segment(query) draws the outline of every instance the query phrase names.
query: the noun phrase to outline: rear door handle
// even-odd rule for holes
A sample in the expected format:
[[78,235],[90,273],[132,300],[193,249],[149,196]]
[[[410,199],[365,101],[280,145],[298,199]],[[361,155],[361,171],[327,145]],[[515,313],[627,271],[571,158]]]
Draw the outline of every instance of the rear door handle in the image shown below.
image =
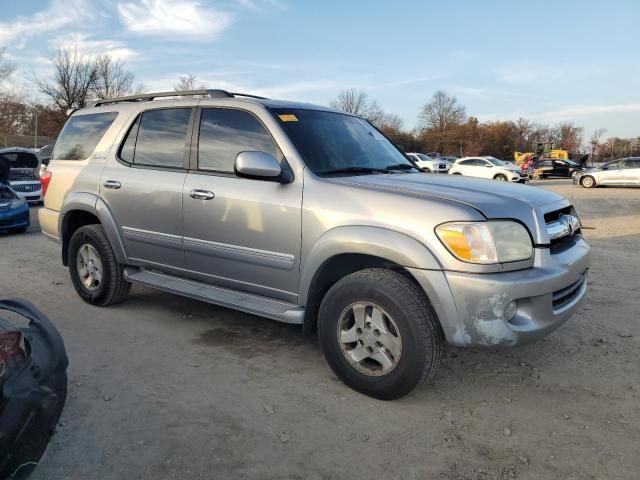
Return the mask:
[[113,180],[106,180],[103,184],[104,187],[108,189],[117,189],[121,188],[121,183],[117,181]]
[[210,200],[214,199],[215,195],[213,192],[205,190],[197,189],[192,189],[189,194],[192,198],[200,200]]

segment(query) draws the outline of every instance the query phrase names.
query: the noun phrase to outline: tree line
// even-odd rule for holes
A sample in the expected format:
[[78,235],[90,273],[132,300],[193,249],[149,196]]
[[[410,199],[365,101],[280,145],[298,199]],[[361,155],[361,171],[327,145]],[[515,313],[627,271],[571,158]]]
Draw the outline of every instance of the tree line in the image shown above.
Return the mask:
[[[640,153],[640,143],[635,139],[612,138],[602,141],[607,129],[597,129],[587,139],[583,128],[567,121],[552,125],[540,124],[524,118],[505,121],[479,121],[477,117],[467,114],[466,108],[453,96],[439,89],[420,109],[417,128],[405,129],[402,119],[397,115],[386,112],[364,92],[353,88],[340,91],[330,104],[333,108],[361,116],[372,123],[405,151],[436,152],[442,155],[491,155],[498,158],[511,159],[515,151],[534,151],[537,142],[552,142],[556,148],[566,149],[575,156],[588,153],[595,161]],[[40,78],[34,74],[32,80],[43,100],[33,100],[20,92],[0,90],[0,135],[34,135],[37,114],[38,134],[55,138],[65,122],[67,109],[82,108],[94,100],[120,97],[146,91],[144,85],[135,83],[135,75],[126,69],[122,61],[106,55],[83,55],[73,48],[61,48],[51,58],[53,73],[50,78]],[[204,89],[208,86],[193,75],[182,75],[174,87],[176,91]],[[4,51],[0,49],[0,85],[16,71],[16,65],[5,59]]]
[[638,139],[613,137],[602,141],[607,130],[603,128],[597,129],[587,138],[583,128],[567,121],[551,125],[537,123],[525,118],[505,121],[481,121],[476,117],[468,115],[466,108],[455,97],[441,90],[436,91],[428,102],[420,109],[418,126],[413,129],[405,129],[400,118],[396,115],[385,113],[374,100],[370,99],[366,93],[353,88],[342,90],[330,104],[333,108],[358,115],[370,121],[403,150],[409,152],[437,153],[443,156],[464,156],[487,155],[509,160],[513,159],[514,152],[534,152],[538,142],[551,143],[556,147],[570,151],[574,158],[587,154],[595,161],[640,154],[640,143]]

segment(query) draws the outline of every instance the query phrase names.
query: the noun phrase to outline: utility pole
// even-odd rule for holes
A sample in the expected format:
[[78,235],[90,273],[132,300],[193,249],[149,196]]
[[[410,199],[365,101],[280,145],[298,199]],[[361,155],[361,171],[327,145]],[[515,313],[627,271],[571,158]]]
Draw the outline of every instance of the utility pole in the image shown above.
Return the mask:
[[38,111],[36,106],[35,111],[35,119],[34,138],[34,147],[36,150],[38,146],[37,143],[38,123]]

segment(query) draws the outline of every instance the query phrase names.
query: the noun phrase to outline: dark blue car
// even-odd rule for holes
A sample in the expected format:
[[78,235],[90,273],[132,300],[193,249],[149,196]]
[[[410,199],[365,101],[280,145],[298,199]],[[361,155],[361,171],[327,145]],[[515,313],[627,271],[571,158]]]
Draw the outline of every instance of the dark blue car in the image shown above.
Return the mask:
[[0,181],[0,231],[20,232],[24,232],[30,224],[30,214],[28,204],[24,198],[19,198],[15,192],[8,186]]

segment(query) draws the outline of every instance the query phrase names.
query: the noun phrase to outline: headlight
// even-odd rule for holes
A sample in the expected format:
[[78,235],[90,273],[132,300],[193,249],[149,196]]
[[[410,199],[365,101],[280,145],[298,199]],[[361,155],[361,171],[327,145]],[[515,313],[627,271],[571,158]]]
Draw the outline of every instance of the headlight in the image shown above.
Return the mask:
[[25,199],[23,198],[19,198],[21,199],[15,200],[11,203],[10,208],[14,209],[22,206],[27,203]]
[[515,221],[490,221],[486,222],[455,222],[443,224],[436,228],[436,234],[444,245],[454,256],[463,261],[481,264],[490,264],[526,260],[532,257],[532,244],[531,239],[525,227]]

